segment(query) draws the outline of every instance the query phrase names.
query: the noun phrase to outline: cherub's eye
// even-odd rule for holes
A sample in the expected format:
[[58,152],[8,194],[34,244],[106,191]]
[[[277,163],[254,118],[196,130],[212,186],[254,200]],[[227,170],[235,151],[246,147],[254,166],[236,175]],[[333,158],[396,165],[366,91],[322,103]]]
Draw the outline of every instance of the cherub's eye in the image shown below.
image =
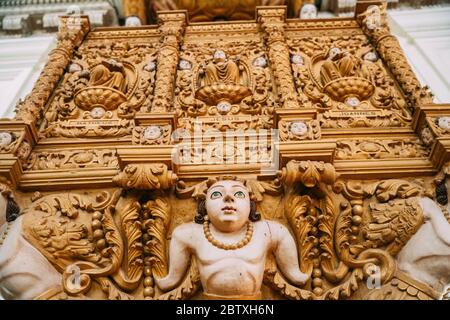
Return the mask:
[[241,191],[237,191],[234,195],[235,197],[240,198],[245,198],[245,193]]
[[222,194],[218,191],[214,191],[213,193],[212,191],[210,198],[212,199],[216,199],[222,196]]

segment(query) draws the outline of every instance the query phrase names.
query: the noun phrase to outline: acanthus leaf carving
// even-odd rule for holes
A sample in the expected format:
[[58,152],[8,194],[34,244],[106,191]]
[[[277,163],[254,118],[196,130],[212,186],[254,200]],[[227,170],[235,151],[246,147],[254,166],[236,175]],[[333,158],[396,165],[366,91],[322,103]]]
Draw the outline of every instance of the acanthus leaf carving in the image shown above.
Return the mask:
[[176,175],[170,169],[169,171],[166,164],[131,164],[126,166],[124,170],[113,178],[113,181],[120,186],[127,189],[140,189],[144,190],[161,189],[161,190],[170,188],[174,185],[178,179]]

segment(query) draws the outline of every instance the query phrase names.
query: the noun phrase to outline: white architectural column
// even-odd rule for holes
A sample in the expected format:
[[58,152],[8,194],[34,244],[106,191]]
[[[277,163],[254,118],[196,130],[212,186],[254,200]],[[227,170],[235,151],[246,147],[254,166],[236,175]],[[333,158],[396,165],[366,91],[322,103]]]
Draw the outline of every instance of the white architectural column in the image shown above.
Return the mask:
[[397,37],[407,59],[418,78],[421,83],[429,86],[435,97],[435,102],[446,103],[450,102],[450,6],[443,6],[429,7],[418,9],[408,9],[388,10],[389,21],[392,33]]
[[0,91],[2,96],[0,100],[0,118],[14,118],[14,109],[17,102],[31,92],[34,84],[47,60],[48,54],[55,46],[56,40],[54,35],[25,38],[6,38],[0,39]]

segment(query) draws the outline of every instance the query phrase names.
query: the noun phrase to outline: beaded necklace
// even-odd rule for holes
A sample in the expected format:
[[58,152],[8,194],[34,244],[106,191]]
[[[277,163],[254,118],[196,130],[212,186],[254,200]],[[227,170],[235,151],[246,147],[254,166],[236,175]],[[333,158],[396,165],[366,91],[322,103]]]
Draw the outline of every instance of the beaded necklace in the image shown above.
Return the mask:
[[243,239],[237,243],[233,244],[225,244],[215,239],[210,230],[210,228],[208,219],[205,219],[205,220],[203,224],[203,228],[204,234],[207,240],[213,245],[218,248],[226,250],[235,250],[243,247],[249,243],[252,237],[253,233],[253,224],[249,221],[247,224],[247,230],[245,235]]

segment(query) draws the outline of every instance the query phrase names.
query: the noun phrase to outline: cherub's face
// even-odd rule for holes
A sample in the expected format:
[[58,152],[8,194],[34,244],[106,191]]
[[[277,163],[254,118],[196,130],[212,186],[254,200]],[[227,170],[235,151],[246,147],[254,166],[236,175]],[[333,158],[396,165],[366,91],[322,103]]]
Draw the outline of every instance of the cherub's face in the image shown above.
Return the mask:
[[144,138],[148,140],[153,140],[159,138],[161,135],[161,130],[159,126],[154,126],[154,125],[146,128],[144,132]]
[[223,180],[215,183],[208,189],[206,197],[206,208],[209,219],[214,227],[223,232],[233,232],[241,229],[248,220],[250,212],[250,196],[247,188],[240,181],[227,180]]
[[340,48],[334,47],[330,49],[329,54],[329,58],[332,59],[339,55],[341,52]]
[[0,132],[0,147],[3,147],[9,145],[12,141],[12,137],[10,133],[6,132]]
[[427,127],[423,129],[421,133],[422,141],[427,145],[431,144],[433,140],[433,135],[428,127]]
[[443,117],[439,117],[438,121],[438,125],[441,129],[448,130],[450,129],[450,117],[445,117],[445,116]]
[[296,54],[291,57],[291,62],[294,64],[299,65],[303,65],[304,63],[302,56],[298,54]]
[[290,127],[290,130],[292,134],[299,136],[301,136],[307,133],[308,129],[307,125],[303,122],[301,121],[296,121],[298,122],[293,122]]
[[214,59],[217,60],[225,60],[226,58],[225,52],[221,50],[219,50],[214,53]]
[[180,60],[179,64],[179,68],[182,70],[187,70],[191,69],[191,65],[189,61],[183,59],[181,60]]
[[125,26],[130,26],[128,27],[135,26],[141,26],[142,24],[140,18],[136,16],[129,16],[131,17],[127,17],[125,22]]
[[378,58],[375,52],[371,51],[367,53],[364,56],[364,60],[368,61],[375,62]]
[[317,8],[312,4],[304,4],[302,8],[300,14],[300,18],[303,19],[312,19],[316,18],[317,14]]

